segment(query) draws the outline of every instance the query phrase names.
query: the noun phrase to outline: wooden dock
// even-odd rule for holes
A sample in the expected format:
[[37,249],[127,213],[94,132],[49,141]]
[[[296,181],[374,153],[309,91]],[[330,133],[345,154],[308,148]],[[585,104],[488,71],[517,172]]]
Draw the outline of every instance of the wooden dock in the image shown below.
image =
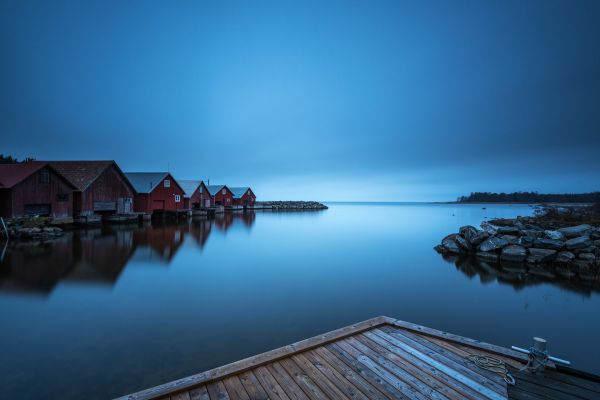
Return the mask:
[[[527,363],[527,356],[506,348],[386,317],[377,317],[217,368],[119,398],[119,400],[162,399],[181,400],[276,399],[292,400],[301,399],[490,399],[600,399],[600,381],[598,377],[559,367],[540,376],[518,371]],[[510,387],[499,374],[480,368],[466,358],[470,354],[493,357],[503,361],[516,378],[516,384]]]

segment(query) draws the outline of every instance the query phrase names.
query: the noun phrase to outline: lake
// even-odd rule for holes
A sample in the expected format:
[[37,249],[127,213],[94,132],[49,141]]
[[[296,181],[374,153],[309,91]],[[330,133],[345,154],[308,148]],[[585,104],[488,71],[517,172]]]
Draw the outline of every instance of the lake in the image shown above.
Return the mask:
[[0,398],[73,398],[108,399],[169,381],[379,315],[389,316],[505,346],[529,347],[533,335],[547,338],[551,354],[573,361],[573,367],[600,374],[600,352],[596,343],[600,333],[600,297],[597,290],[571,282],[550,282],[498,276],[470,262],[448,262],[432,249],[447,234],[466,224],[479,225],[484,219],[532,214],[533,207],[521,205],[471,205],[411,203],[329,203],[330,210],[314,212],[262,212],[224,215],[212,220],[198,220],[177,224],[156,224],[150,227],[107,227],[70,232],[50,245],[9,249],[0,265],[0,377]]

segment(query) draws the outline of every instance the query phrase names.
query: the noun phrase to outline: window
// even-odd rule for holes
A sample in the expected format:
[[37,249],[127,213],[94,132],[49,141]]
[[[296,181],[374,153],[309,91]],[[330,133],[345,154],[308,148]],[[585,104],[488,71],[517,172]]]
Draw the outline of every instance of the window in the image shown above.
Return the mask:
[[199,188],[199,193],[203,193],[203,188],[201,184]]
[[250,195],[251,194],[251,190],[248,190],[247,194]]
[[222,189],[222,193],[221,191],[222,195],[224,195],[226,194],[226,189]]
[[40,183],[49,183],[50,179],[50,175],[49,171],[41,171],[39,177]]
[[170,186],[170,180],[166,179],[165,181],[164,179],[164,186],[165,188],[169,188]]
[[175,202],[178,203],[182,200],[181,199],[180,195],[175,195]]
[[57,194],[56,197],[57,202],[65,202],[69,200],[69,196],[68,193],[63,193],[65,194]]

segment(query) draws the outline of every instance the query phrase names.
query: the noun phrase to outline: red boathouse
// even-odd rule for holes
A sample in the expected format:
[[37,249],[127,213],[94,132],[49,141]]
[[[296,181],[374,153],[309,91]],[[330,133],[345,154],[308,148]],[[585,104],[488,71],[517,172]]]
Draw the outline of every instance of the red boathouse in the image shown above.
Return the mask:
[[227,186],[223,185],[210,185],[206,187],[211,197],[211,206],[233,206],[233,194]]
[[233,187],[229,189],[233,192],[233,197],[234,205],[243,206],[254,206],[256,199],[255,195],[250,187]]
[[128,214],[133,212],[133,200],[135,193],[135,189],[115,162],[111,160],[101,161],[52,161],[48,163],[70,181],[77,189],[73,195],[73,213],[75,217],[82,216],[89,216],[95,214]]
[[63,176],[46,162],[33,161],[19,164],[0,164],[0,216],[7,218],[12,218],[35,215],[52,217],[55,222],[72,222],[72,198],[75,187]]
[[184,190],[176,180],[167,172],[150,173],[146,172],[139,172],[129,173],[124,173],[135,189],[136,193],[134,200],[134,211],[137,212],[150,214],[156,211],[176,211],[185,209],[184,204]]
[[206,208],[210,207],[211,203],[211,197],[204,182],[200,180],[178,180],[185,193],[184,202],[184,209],[195,209]]

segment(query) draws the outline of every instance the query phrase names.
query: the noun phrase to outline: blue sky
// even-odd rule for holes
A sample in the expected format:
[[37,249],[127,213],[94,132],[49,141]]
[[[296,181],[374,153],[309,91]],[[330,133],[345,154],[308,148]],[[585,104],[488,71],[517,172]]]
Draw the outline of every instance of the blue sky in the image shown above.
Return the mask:
[[262,199],[374,200],[389,201],[451,200],[470,191],[507,191],[574,192],[600,190],[600,1],[440,1],[247,2],[117,1],[62,2],[0,1],[0,153],[40,159],[114,159],[127,171],[169,170],[180,179],[201,178],[234,186],[251,184]]

